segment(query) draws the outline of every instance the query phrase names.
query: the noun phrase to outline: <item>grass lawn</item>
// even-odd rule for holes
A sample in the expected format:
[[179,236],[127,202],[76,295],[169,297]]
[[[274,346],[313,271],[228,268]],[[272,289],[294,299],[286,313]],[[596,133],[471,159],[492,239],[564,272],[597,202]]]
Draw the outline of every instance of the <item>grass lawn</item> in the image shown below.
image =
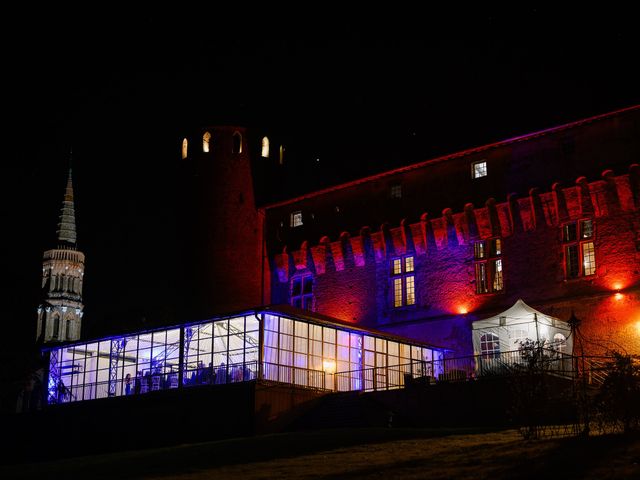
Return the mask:
[[547,478],[578,479],[640,479],[640,437],[605,436],[531,441],[525,441],[513,430],[495,432],[471,433],[465,431],[412,429],[346,429],[287,433],[203,443],[167,448],[72,458],[49,462],[4,466],[0,467],[0,478],[7,479],[79,478],[86,479],[187,479],[191,480],[210,479],[332,478],[349,479],[369,478],[438,479],[543,479]]

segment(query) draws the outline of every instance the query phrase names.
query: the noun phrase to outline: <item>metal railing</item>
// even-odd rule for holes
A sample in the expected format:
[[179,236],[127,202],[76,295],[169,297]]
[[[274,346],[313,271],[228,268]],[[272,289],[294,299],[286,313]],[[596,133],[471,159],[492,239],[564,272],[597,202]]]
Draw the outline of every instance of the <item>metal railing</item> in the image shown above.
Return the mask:
[[[426,361],[414,361],[403,364],[372,367],[335,373],[293,366],[254,361],[243,363],[188,367],[183,372],[183,387],[236,383],[258,379],[312,389],[326,391],[374,391],[396,389],[414,385],[430,385],[439,382],[452,382],[469,381],[481,378],[519,375],[529,373],[544,373],[567,378],[575,378],[579,375],[583,376],[590,385],[601,385],[606,375],[607,357],[577,357],[551,349],[538,348],[529,350],[519,350],[490,354],[448,358]],[[179,388],[178,372],[173,371],[168,373],[148,374],[127,379],[122,378],[69,386],[62,383],[58,388],[49,390],[48,403],[53,404],[112,397],[142,394],[154,391]]]
[[250,361],[241,363],[229,364],[222,363],[217,366],[210,364],[208,366],[200,365],[193,367],[189,367],[185,369],[183,379],[183,385],[188,386],[223,384],[234,383],[253,380],[258,377],[258,361]]
[[[545,373],[566,378],[574,378],[578,373],[576,357],[551,349],[538,348],[534,350],[518,350],[485,355],[475,355],[426,361],[415,361],[403,364],[368,368],[335,373],[335,391],[349,391],[353,390],[374,391],[402,388],[406,386],[420,384],[427,385],[439,382],[456,382],[474,380],[481,377],[489,377],[510,376],[534,372]],[[597,375],[602,376],[602,372],[592,369],[596,362],[592,362],[588,372],[590,380]]]
[[290,384],[301,387],[319,390],[334,390],[334,375],[324,371],[292,366],[264,362],[262,366],[262,380]]
[[[122,378],[78,384],[69,386],[63,383],[59,383],[55,390],[49,393],[48,404],[56,404],[95,399],[144,394],[155,391],[179,388],[179,381],[178,372],[174,371],[166,373],[149,373],[126,379]],[[237,383],[256,379],[259,371],[257,360],[252,362],[224,365],[204,367],[190,368],[184,371],[183,383],[184,387],[207,385]]]

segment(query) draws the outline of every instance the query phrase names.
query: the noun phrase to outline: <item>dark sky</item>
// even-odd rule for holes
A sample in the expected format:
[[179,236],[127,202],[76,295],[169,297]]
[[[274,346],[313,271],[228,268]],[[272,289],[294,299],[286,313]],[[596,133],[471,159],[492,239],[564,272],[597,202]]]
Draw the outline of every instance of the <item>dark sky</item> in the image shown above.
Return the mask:
[[637,69],[640,35],[635,14],[625,9],[560,10],[548,7],[491,8],[454,5],[447,9],[403,10],[320,11],[319,3],[286,12],[257,12],[244,5],[223,10],[214,5],[195,12],[151,9],[141,14],[105,6],[93,11],[70,11],[12,12],[6,15],[3,35],[5,146],[2,168],[3,267],[8,269],[2,294],[13,350],[29,344],[35,331],[42,252],[55,246],[55,229],[64,188],[69,149],[73,144],[79,248],[87,255],[85,290],[86,324],[94,332],[116,330],[125,325],[148,325],[164,321],[158,278],[174,237],[171,164],[178,160],[180,135],[189,128],[208,124],[229,123],[270,128],[284,133],[294,146],[289,166],[304,176],[317,157],[322,159],[312,177],[320,182],[334,182],[640,103],[640,79]]

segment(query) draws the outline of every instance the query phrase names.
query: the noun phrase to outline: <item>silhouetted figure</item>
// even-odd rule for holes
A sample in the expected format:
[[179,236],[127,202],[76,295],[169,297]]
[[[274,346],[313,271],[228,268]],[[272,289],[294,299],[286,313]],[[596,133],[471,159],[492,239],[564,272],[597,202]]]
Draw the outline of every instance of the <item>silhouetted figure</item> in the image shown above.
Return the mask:
[[215,377],[215,373],[214,371],[212,362],[210,362],[208,368],[207,368],[203,370],[202,383],[208,385],[213,383]]
[[138,371],[136,375],[134,387],[134,392],[135,394],[139,394],[141,393],[142,381],[142,372]]
[[127,373],[124,380],[125,386],[125,395],[127,395],[127,396],[131,394],[131,377],[130,373]]
[[205,375],[206,377],[205,367],[203,361],[199,360],[201,361],[198,361],[197,374],[196,379],[197,377],[197,384],[201,384],[205,383]]
[[216,383],[219,384],[225,384],[227,380],[227,370],[225,362],[221,362],[217,370],[216,375]]
[[57,384],[56,387],[57,403],[64,403],[66,392],[66,387],[61,379],[59,379]]

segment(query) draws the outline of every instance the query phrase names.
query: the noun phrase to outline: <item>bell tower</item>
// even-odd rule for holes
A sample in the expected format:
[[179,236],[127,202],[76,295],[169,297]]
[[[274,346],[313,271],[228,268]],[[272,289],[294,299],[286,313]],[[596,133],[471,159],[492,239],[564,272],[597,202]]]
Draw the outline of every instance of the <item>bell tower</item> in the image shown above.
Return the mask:
[[57,234],[58,248],[45,251],[43,257],[42,282],[43,301],[38,308],[37,341],[42,343],[79,340],[81,331],[81,324],[83,313],[82,290],[84,270],[84,254],[77,250],[76,237],[76,228],[72,176],[72,170],[69,169],[65,193],[58,224]]

